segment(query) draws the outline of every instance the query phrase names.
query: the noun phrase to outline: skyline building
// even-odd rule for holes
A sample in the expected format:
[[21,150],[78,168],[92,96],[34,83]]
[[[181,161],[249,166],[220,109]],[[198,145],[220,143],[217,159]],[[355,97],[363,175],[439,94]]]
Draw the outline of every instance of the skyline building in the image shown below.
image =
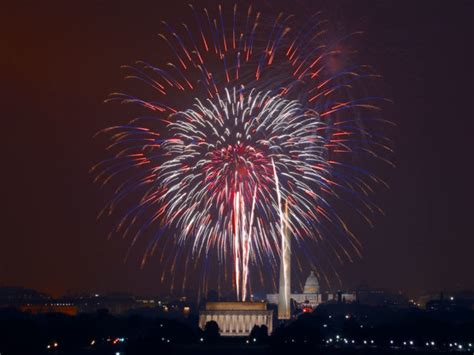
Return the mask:
[[[290,301],[293,300],[298,308],[306,307],[315,308],[321,303],[323,302],[323,295],[320,289],[319,281],[313,271],[311,271],[305,282],[303,292],[301,293],[290,293],[288,297],[289,297]],[[279,293],[272,294],[267,294],[266,297],[267,301],[271,304],[279,304],[281,298]],[[326,300],[330,299],[332,295],[326,295]]]
[[208,321],[215,321],[218,325],[221,336],[248,336],[255,325],[260,326],[264,325],[268,328],[268,333],[271,334],[273,327],[273,311],[267,309],[267,302],[253,302],[248,301],[244,302],[206,302],[205,309],[200,311],[199,316],[199,327],[204,330]]

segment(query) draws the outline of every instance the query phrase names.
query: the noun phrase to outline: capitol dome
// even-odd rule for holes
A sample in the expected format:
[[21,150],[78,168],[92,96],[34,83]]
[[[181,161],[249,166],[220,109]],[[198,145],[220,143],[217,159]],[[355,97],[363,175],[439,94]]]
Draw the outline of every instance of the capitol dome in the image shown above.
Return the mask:
[[303,293],[306,294],[312,294],[319,293],[320,289],[319,282],[313,271],[312,270],[310,274],[306,280]]

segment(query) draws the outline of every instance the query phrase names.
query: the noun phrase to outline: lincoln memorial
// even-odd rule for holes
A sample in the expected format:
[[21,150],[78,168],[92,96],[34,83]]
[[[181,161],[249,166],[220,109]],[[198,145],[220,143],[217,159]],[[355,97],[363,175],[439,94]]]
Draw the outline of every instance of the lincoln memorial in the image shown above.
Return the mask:
[[273,314],[273,310],[267,310],[267,302],[207,302],[204,310],[200,311],[199,318],[199,325],[201,329],[204,329],[207,322],[211,321],[215,321],[218,325],[221,335],[226,336],[248,336],[255,325],[259,326],[264,325],[268,328],[269,333],[272,333]]

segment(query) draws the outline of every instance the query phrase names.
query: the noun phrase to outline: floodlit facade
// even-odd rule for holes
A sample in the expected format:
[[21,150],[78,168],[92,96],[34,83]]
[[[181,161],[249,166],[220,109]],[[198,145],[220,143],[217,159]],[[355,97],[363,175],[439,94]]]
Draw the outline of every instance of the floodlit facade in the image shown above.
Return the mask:
[[[295,301],[299,305],[305,305],[309,307],[314,308],[318,305],[323,302],[319,282],[316,276],[312,270],[305,283],[303,293],[293,293],[289,295],[289,298]],[[267,294],[267,301],[272,304],[279,304],[280,298],[279,292],[275,294]],[[280,319],[286,319],[284,318],[279,318]]]
[[287,230],[282,236],[282,249],[280,263],[280,278],[279,283],[278,306],[278,320],[287,320],[291,318],[291,306],[290,302],[291,296],[291,244],[290,235]]
[[267,310],[267,302],[209,302],[205,304],[205,309],[200,312],[199,317],[199,327],[204,330],[206,323],[210,321],[215,321],[218,325],[221,336],[248,336],[255,325],[261,326],[265,325],[271,334],[273,326],[273,310]]

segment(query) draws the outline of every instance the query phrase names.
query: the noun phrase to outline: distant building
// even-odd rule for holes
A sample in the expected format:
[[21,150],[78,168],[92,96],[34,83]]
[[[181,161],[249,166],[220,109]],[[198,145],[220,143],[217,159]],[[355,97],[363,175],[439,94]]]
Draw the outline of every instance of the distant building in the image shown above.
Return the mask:
[[35,290],[19,287],[3,286],[5,287],[0,287],[0,307],[17,306],[24,304],[42,304],[48,302],[52,300],[51,296],[47,294],[39,292]]
[[20,287],[0,287],[0,307],[13,307],[23,312],[26,312],[34,314],[45,313],[61,313],[73,316],[77,314],[77,308],[73,303],[54,300],[50,295],[31,289]]
[[[320,291],[320,287],[319,282],[316,276],[312,270],[307,278],[304,286],[303,293],[293,293],[289,296],[297,304],[299,308],[305,307],[309,307],[314,308],[324,301],[322,295]],[[278,292],[275,294],[267,294],[267,301],[272,304],[278,304],[279,296]]]
[[362,304],[365,304],[375,306],[388,306],[400,308],[409,307],[410,305],[409,301],[404,295],[399,292],[398,293],[394,293],[388,290],[377,288],[371,288],[366,285],[361,285],[356,290],[357,301]]
[[341,303],[352,303],[357,301],[358,300],[356,292],[344,291],[346,292],[339,291],[339,292],[327,294],[327,299],[325,300],[329,302],[333,301]]
[[199,318],[199,328],[204,329],[207,322],[214,321],[218,324],[221,336],[248,336],[255,325],[265,325],[270,333],[272,332],[273,322],[273,311],[267,309],[267,302],[207,302],[204,310],[200,311]]
[[20,311],[34,314],[47,313],[59,313],[66,314],[72,316],[77,315],[78,311],[76,306],[72,304],[62,303],[51,303],[47,304],[24,304],[19,306]]
[[470,291],[461,291],[459,292],[451,292],[446,294],[442,291],[438,296],[434,296],[428,299],[424,305],[424,308],[428,311],[451,311],[470,310],[474,310],[474,292]]
[[88,295],[81,295],[71,296],[63,298],[64,301],[75,304],[79,313],[94,313],[101,309],[107,309],[112,314],[117,314],[115,315],[123,314],[133,309],[144,306],[143,302],[137,302],[132,295],[125,293],[112,293],[105,295],[96,294]]

